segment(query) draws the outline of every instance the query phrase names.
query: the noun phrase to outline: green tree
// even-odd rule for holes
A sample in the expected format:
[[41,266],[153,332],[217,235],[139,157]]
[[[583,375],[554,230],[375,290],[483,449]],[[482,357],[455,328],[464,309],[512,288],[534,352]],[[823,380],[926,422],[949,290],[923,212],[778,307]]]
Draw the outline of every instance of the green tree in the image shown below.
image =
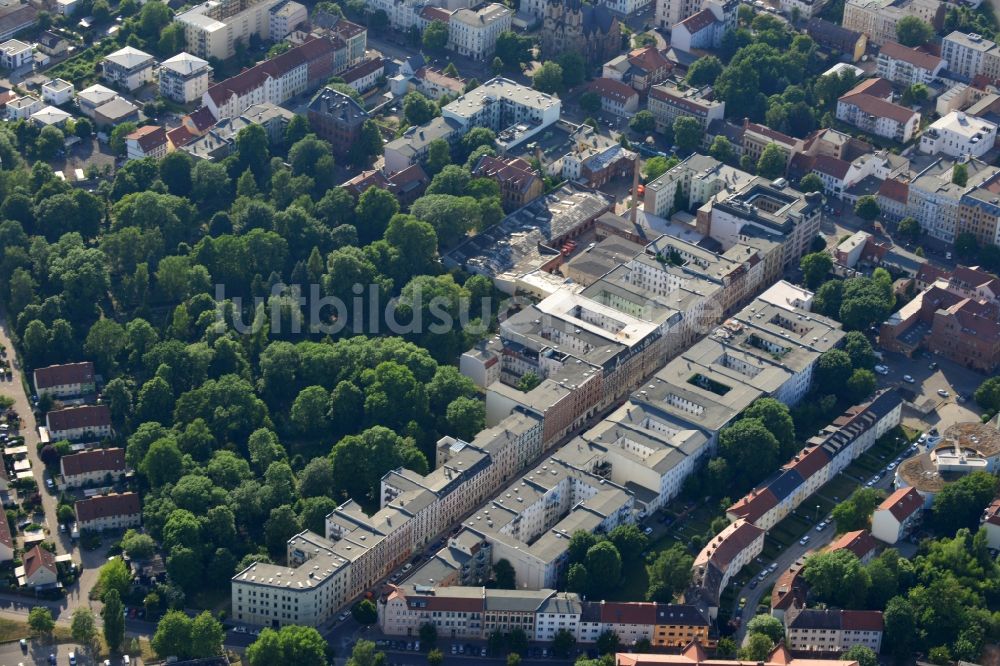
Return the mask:
[[918,221],[912,217],[907,216],[901,220],[898,226],[898,232],[903,238],[908,240],[911,242],[916,242],[919,238],[922,232],[922,229]]
[[590,576],[590,586],[596,597],[603,594],[616,587],[621,577],[622,567],[622,558],[614,544],[609,541],[602,541],[588,549],[586,557],[586,566]]
[[777,440],[779,444],[782,457],[788,457],[794,454],[797,449],[794,423],[787,405],[773,398],[759,398],[746,409],[743,415],[746,418],[752,418],[759,419],[768,431],[772,433]]
[[774,179],[784,174],[787,162],[785,153],[774,143],[769,143],[762,152],[756,166],[756,170],[757,174],[765,178]]
[[572,632],[565,629],[559,629],[554,636],[552,642],[552,649],[553,653],[556,657],[565,658],[569,656],[576,643],[576,639]]
[[441,171],[443,168],[451,163],[451,154],[449,145],[442,139],[435,139],[428,144],[428,151],[425,166],[428,173],[434,175]]
[[905,597],[898,596],[889,600],[883,613],[886,645],[890,648],[891,652],[898,657],[908,656],[917,642],[919,633],[915,615],[912,607]]
[[430,100],[422,94],[416,91],[411,91],[404,97],[403,104],[403,112],[406,122],[411,125],[422,125],[428,122],[438,114],[436,105]]
[[672,167],[672,160],[661,156],[657,156],[646,160],[643,172],[643,176],[646,183],[651,182],[665,173]]
[[556,61],[562,69],[563,75],[562,77],[563,83],[567,88],[571,88],[584,81],[586,74],[586,62],[582,55],[574,50],[566,50],[557,57]]
[[422,40],[423,47],[429,51],[434,52],[442,52],[447,45],[449,37],[448,25],[438,19],[430,22],[424,30]]
[[507,69],[514,71],[520,69],[521,63],[529,62],[532,58],[531,52],[532,40],[528,37],[523,37],[512,31],[505,31],[498,35],[495,49],[496,55]]
[[761,614],[753,617],[747,624],[747,629],[748,634],[762,634],[768,636],[772,642],[777,643],[784,639],[784,625],[779,619],[768,614]]
[[476,434],[485,428],[486,415],[484,402],[480,400],[466,397],[459,397],[449,404],[446,411],[446,420],[451,431],[455,436],[465,440],[472,440]]
[[836,523],[838,533],[842,533],[867,528],[871,515],[884,496],[881,492],[872,488],[859,488],[853,492],[850,497],[839,504],[833,509],[832,516]]
[[832,387],[835,391],[846,384],[852,373],[852,366],[851,357],[841,349],[833,349],[821,354],[817,362],[815,382],[817,386]]
[[704,133],[701,124],[694,118],[690,116],[678,116],[673,123],[674,141],[680,150],[685,153],[693,151],[701,145]]
[[931,508],[932,522],[938,532],[950,536],[961,528],[976,529],[983,509],[997,493],[997,478],[986,472],[978,471],[967,475],[952,483],[946,484],[942,490],[935,495]]
[[669,548],[659,551],[653,561],[646,566],[649,582],[649,588],[647,592],[647,600],[666,603],[673,601],[674,596],[686,589],[691,579],[691,572],[694,560],[682,544],[674,544]]
[[861,645],[854,645],[846,651],[841,654],[840,660],[847,661],[854,661],[858,662],[859,666],[878,666],[878,655],[869,647]]
[[773,641],[765,634],[758,633],[750,635],[744,647],[740,648],[738,654],[740,659],[748,661],[759,662],[765,662],[774,647]]
[[709,155],[723,163],[731,165],[735,162],[736,154],[732,144],[725,136],[717,135],[713,140],[709,148]]
[[104,595],[104,608],[102,609],[103,633],[105,640],[111,650],[116,652],[120,650],[125,636],[125,623],[124,606],[119,595],[116,590],[111,590]]
[[512,565],[507,559],[501,558],[493,565],[493,574],[497,589],[515,589],[516,583],[515,577],[516,573]]
[[768,431],[760,419],[744,418],[721,431],[719,438],[720,453],[731,469],[741,469],[741,477],[736,490],[742,491],[751,487],[760,481],[777,466],[780,444],[774,435]]
[[929,92],[925,84],[921,83],[917,83],[909,86],[903,92],[901,101],[904,106],[912,106],[920,104],[927,99]]
[[1000,410],[1000,377],[990,377],[983,381],[976,390],[973,397],[979,406],[985,411],[990,414],[994,414]]
[[596,115],[602,110],[602,101],[601,96],[592,90],[589,90],[580,96],[579,103],[582,110],[590,115]]
[[688,70],[686,77],[686,82],[693,87],[700,87],[714,84],[716,80],[723,71],[723,65],[716,56],[705,56],[697,59]]
[[639,560],[648,544],[648,539],[638,526],[633,524],[623,524],[613,529],[608,536],[610,540],[616,547],[623,561],[627,563],[633,563]]
[[28,625],[34,634],[46,640],[50,638],[55,626],[55,622],[50,611],[47,607],[39,606],[35,606],[30,609],[28,617]]
[[221,623],[213,617],[210,611],[203,611],[191,621],[190,637],[191,635],[190,652],[192,657],[201,659],[218,656],[222,651],[225,632]]
[[857,216],[869,222],[873,221],[880,215],[881,211],[876,198],[871,195],[865,195],[860,197],[855,205],[854,212]]
[[551,61],[547,61],[532,75],[532,84],[535,89],[544,93],[553,94],[560,92],[563,88],[564,83],[563,76],[563,69],[558,63]]
[[966,165],[960,162],[953,165],[951,182],[961,187],[965,186],[968,180],[968,169]]
[[430,666],[440,666],[444,660],[444,656],[441,650],[435,648],[430,650],[427,654],[427,661]]
[[94,648],[98,635],[95,616],[89,608],[83,607],[79,607],[72,613],[71,628],[71,633],[73,640],[91,650]]
[[127,595],[131,587],[132,582],[132,578],[130,570],[121,557],[115,557],[110,559],[100,568],[98,582],[99,589],[101,590],[102,599],[112,591],[116,592],[120,598]]
[[617,633],[610,630],[606,630],[599,635],[596,641],[596,647],[600,655],[612,655],[617,652],[620,645],[620,640]]
[[852,367],[856,369],[870,369],[875,365],[876,357],[870,341],[864,334],[858,331],[849,331],[844,338],[844,349],[850,358]]
[[806,193],[813,192],[824,192],[825,187],[821,179],[814,172],[810,172],[802,178],[799,184],[799,190]]
[[435,624],[431,622],[424,622],[419,629],[419,636],[422,648],[429,650],[435,647],[438,637],[437,629]]
[[373,602],[367,599],[363,599],[352,607],[351,613],[356,622],[362,625],[373,625],[377,620],[377,610]]
[[173,657],[185,658],[190,654],[192,634],[192,620],[181,610],[170,610],[159,620],[151,643],[154,650],[161,658]]
[[854,370],[846,385],[847,390],[847,394],[856,405],[868,399],[874,392],[877,386],[877,379],[874,373],[870,370],[863,368]]
[[123,122],[115,126],[110,135],[109,140],[109,145],[115,155],[120,155],[124,154],[126,147],[125,137],[133,132],[138,128],[135,122]]
[[[648,135],[655,131],[656,126],[655,122],[655,118],[652,113],[647,110],[640,110],[629,121],[630,128],[637,133]],[[596,110],[591,113],[596,113]]]
[[800,265],[806,285],[811,289],[815,289],[822,283],[829,273],[833,265],[832,257],[826,252],[817,252],[803,256],[800,261]]
[[932,26],[923,20],[915,16],[905,16],[897,22],[896,29],[897,41],[904,46],[915,47],[921,46],[929,42],[934,37],[934,30]]

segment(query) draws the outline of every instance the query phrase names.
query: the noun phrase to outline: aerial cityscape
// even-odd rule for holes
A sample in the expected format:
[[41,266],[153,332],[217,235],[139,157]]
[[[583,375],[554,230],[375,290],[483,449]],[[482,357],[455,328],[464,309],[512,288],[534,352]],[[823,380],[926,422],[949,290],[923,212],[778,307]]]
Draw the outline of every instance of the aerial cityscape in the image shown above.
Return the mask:
[[0,1],[0,465],[0,665],[359,666],[1000,666],[1000,0],[121,0]]

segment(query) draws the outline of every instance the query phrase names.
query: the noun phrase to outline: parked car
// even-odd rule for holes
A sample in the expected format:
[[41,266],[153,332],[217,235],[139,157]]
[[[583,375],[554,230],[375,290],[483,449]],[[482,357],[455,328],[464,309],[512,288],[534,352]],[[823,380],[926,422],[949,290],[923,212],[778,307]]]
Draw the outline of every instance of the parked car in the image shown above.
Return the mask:
[[758,580],[757,579],[753,579],[749,584],[748,586],[751,590],[752,589],[756,588],[758,584]]
[[887,375],[889,371],[888,366],[880,364],[879,365],[875,365],[874,369],[876,373],[883,375]]
[[947,390],[943,389],[938,389],[937,394],[941,397],[946,398],[950,397],[950,394]]
[[644,527],[643,532],[646,536],[650,536],[653,532],[653,529],[650,527]]
[[810,540],[810,536],[807,535],[801,538],[799,542],[800,545],[805,546]]
[[915,382],[914,378],[910,375],[909,376],[908,374],[903,376],[903,381],[907,383],[913,384]]

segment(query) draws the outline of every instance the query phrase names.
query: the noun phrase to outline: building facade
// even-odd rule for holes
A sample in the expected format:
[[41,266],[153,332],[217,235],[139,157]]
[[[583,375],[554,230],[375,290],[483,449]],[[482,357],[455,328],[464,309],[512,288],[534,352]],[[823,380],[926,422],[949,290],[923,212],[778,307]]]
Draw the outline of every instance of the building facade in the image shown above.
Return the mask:
[[196,56],[183,52],[166,60],[160,65],[159,74],[160,94],[167,98],[182,104],[186,104],[199,100],[208,88],[212,70],[208,62]]

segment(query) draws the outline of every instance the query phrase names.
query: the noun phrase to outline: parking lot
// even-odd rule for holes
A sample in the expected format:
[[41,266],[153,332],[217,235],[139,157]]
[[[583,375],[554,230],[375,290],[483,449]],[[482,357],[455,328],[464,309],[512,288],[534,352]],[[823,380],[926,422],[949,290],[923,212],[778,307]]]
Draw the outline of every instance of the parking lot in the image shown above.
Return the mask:
[[907,401],[919,407],[926,405],[932,407],[925,415],[904,409],[903,424],[917,430],[926,430],[931,427],[937,427],[942,430],[955,423],[967,421],[978,421],[981,413],[971,396],[986,377],[941,357],[922,351],[919,356],[911,359],[900,354],[884,353],[884,364],[887,368],[886,374],[878,374],[880,387],[896,386],[903,390]]
[[[72,644],[56,645],[43,645],[34,640],[28,644],[26,653],[22,649],[17,641],[0,645],[0,666],[17,666],[23,664],[23,666],[47,666],[53,663],[61,665],[70,664],[69,656],[72,651],[78,656],[75,662],[81,666],[90,666],[95,664],[94,660],[84,656],[80,647]],[[117,666],[121,661],[112,661]]]

